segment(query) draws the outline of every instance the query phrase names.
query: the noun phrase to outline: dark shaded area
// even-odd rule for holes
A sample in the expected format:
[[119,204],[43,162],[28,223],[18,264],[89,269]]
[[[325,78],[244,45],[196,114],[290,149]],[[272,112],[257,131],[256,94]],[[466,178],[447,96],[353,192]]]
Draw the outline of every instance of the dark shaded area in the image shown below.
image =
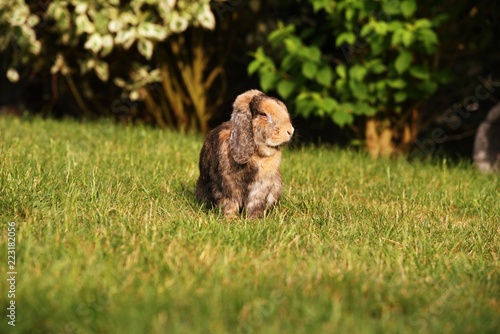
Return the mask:
[[[486,117],[489,111],[500,99],[500,47],[497,36],[500,36],[500,27],[498,20],[500,13],[500,3],[492,1],[485,0],[481,1],[458,1],[452,6],[448,3],[437,4],[426,7],[428,12],[446,13],[454,19],[449,20],[437,30],[440,44],[439,63],[449,72],[450,80],[447,84],[441,85],[438,90],[431,98],[424,102],[424,111],[421,122],[424,126],[415,146],[422,151],[426,151],[426,155],[445,155],[457,158],[472,160],[475,134],[480,124]],[[417,143],[432,139],[433,144],[422,150]],[[433,133],[438,134],[441,130],[442,134],[438,140],[433,139]]]

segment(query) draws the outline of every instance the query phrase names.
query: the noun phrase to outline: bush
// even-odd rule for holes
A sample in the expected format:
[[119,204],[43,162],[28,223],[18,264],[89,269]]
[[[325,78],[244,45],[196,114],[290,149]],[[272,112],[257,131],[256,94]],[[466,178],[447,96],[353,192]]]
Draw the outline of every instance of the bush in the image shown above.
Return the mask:
[[[421,123],[424,102],[435,94],[437,89],[451,80],[449,63],[440,62],[440,58],[455,51],[451,49],[440,49],[440,45],[447,45],[450,40],[458,45],[464,40],[458,35],[446,36],[443,30],[467,9],[468,1],[438,6],[426,2],[385,0],[367,2],[347,0],[336,1],[309,0],[299,1],[303,10],[301,15],[288,19],[287,23],[281,23],[268,37],[268,46],[257,48],[253,55],[254,60],[248,66],[249,74],[258,73],[262,90],[273,90],[294,106],[295,113],[304,117],[316,116],[331,120],[341,126],[351,126],[359,131],[358,139],[363,139],[369,152],[375,156],[407,152],[425,126]],[[464,44],[477,50],[477,42],[470,39]],[[482,9],[482,15],[490,13]],[[443,35],[446,43],[441,41]]]
[[[0,50],[3,54],[7,77],[14,83],[23,78],[38,76],[50,76],[53,98],[61,91],[68,90],[84,114],[100,113],[118,113],[125,112],[129,116],[139,112],[136,101],[143,101],[146,108],[144,118],[150,117],[160,126],[175,126],[183,130],[198,129],[206,130],[208,121],[220,103],[220,99],[210,99],[210,89],[223,73],[220,53],[227,50],[210,48],[214,36],[206,30],[215,30],[215,18],[210,8],[209,0],[195,1],[181,0],[177,1],[139,0],[124,2],[117,0],[84,1],[80,0],[50,1],[47,6],[40,7],[40,2],[28,5],[24,0],[16,0],[4,4],[0,16]],[[124,93],[109,102],[109,95],[118,94],[121,89]],[[110,88],[109,81],[118,87]]]

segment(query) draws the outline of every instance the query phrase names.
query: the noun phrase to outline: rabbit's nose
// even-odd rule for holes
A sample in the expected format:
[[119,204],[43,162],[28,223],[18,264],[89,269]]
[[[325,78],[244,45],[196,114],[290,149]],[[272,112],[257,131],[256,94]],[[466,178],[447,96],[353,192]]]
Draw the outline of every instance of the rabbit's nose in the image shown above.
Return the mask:
[[293,137],[292,136],[294,132],[294,128],[292,126],[291,128],[287,130],[287,135],[288,133],[289,137]]

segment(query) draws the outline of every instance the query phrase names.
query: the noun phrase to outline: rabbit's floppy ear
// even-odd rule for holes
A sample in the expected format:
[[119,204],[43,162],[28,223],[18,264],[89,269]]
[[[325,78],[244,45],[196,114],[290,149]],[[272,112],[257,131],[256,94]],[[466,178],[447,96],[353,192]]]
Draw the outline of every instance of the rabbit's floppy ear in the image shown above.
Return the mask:
[[255,90],[250,90],[238,96],[233,104],[233,111],[231,117],[231,121],[233,124],[233,129],[230,138],[230,152],[233,158],[237,163],[242,164],[246,163],[254,153],[255,147],[252,125],[252,113],[250,109],[250,103],[254,97],[264,95],[261,91],[253,89]]

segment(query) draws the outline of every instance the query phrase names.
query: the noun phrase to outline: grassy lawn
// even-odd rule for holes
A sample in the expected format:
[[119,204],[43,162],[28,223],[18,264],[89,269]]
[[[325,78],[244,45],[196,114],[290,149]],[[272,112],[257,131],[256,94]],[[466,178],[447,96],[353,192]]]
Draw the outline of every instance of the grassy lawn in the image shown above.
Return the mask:
[[82,123],[0,118],[0,243],[1,273],[7,272],[7,222],[16,221],[16,328],[8,327],[6,277],[2,275],[0,332],[30,333],[498,333],[500,329],[500,177],[479,174],[468,163],[452,164],[442,161],[410,164],[403,160],[373,160],[358,153],[323,147],[285,149],[282,167],[285,194],[279,206],[264,219],[225,221],[217,212],[204,210],[195,200],[194,193],[202,138],[139,127],[121,127],[106,123]]

